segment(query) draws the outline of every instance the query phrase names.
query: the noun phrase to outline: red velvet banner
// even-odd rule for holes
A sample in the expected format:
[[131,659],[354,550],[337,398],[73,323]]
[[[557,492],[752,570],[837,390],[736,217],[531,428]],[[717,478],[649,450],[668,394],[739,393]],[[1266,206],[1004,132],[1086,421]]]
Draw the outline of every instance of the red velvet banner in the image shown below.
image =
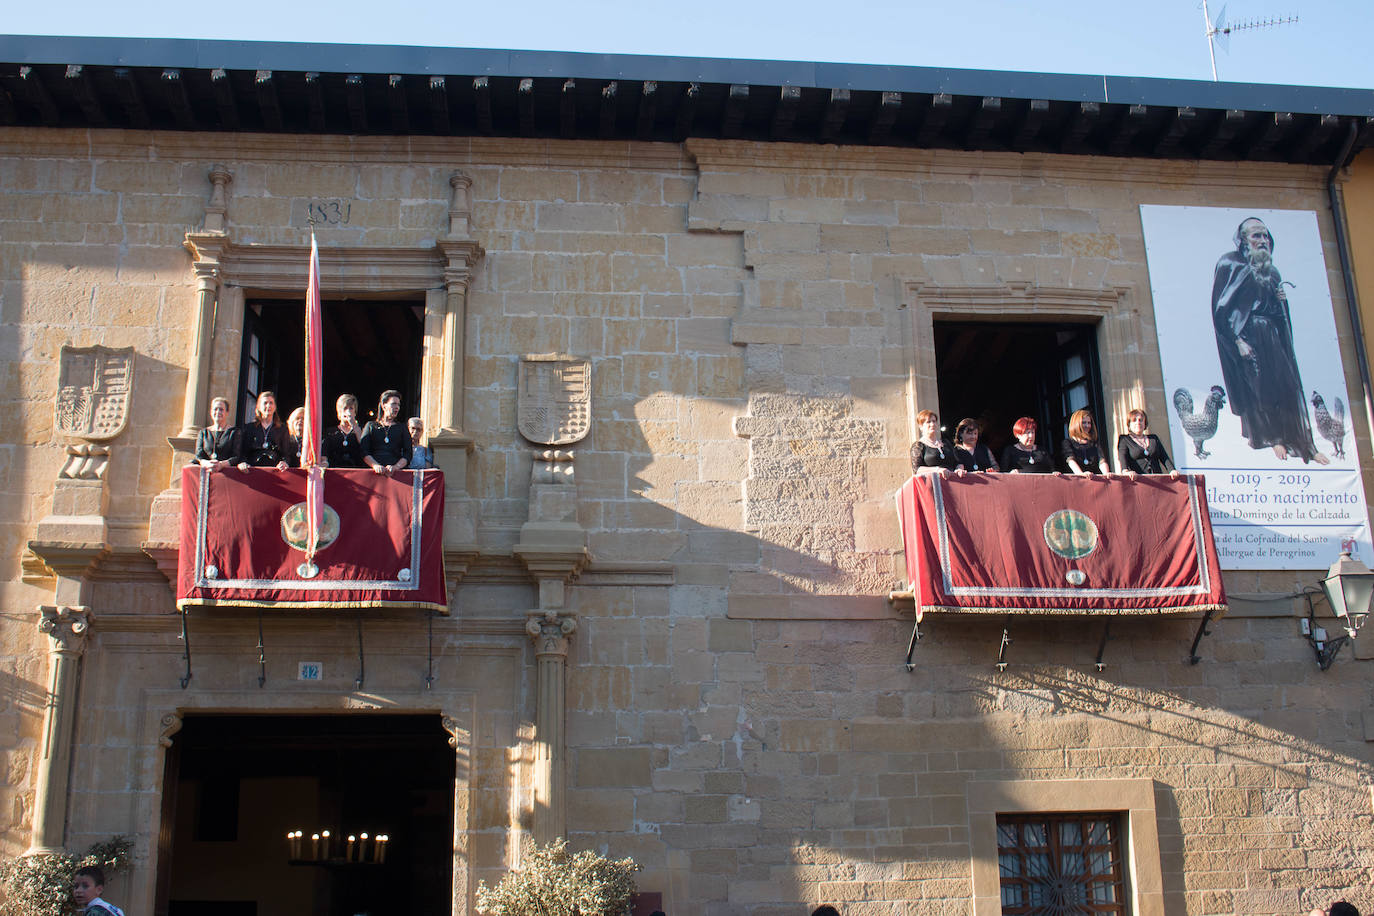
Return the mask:
[[972,474],[961,478],[926,476],[907,480],[896,497],[909,581],[915,597],[917,618],[929,610],[994,613],[1122,614],[1167,614],[1209,610],[1225,613],[1226,603],[1201,475],[1191,475],[1174,481],[1165,476],[1118,478],[1013,474]]
[[253,606],[286,608],[401,607],[447,611],[443,556],[444,485],[441,471],[400,471],[389,478],[368,470],[334,469],[326,470],[326,508],[313,577],[306,562],[306,470],[255,469],[208,472],[195,465],[183,469],[177,608],[201,606]]

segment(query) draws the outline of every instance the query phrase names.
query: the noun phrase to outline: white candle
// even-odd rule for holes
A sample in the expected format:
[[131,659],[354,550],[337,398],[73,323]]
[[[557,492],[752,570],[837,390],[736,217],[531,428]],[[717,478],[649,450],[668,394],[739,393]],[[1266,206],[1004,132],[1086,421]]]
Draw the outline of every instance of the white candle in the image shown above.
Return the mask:
[[387,846],[389,842],[389,835],[382,835],[378,837],[377,846],[377,860],[380,864],[385,862]]
[[317,861],[320,857],[320,834],[314,833],[312,836],[312,858]]
[[368,842],[369,834],[365,832],[360,834],[359,855],[359,861],[364,862],[368,861]]
[[356,837],[353,835],[348,835],[347,838],[346,853],[345,858],[349,863],[354,861]]

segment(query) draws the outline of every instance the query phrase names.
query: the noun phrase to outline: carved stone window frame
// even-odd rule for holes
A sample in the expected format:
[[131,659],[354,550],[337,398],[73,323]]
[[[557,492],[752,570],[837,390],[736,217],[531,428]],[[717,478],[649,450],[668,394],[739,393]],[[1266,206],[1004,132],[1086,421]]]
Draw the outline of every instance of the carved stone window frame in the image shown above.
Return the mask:
[[[356,246],[325,246],[320,252],[322,293],[360,297],[423,296],[425,302],[420,413],[432,431],[429,440],[440,466],[460,480],[472,441],[464,432],[464,365],[467,295],[482,248],[471,232],[470,176],[454,171],[448,180],[451,188],[447,233],[430,246],[399,248]],[[300,245],[243,244],[235,242],[226,217],[231,170],[216,164],[208,174],[212,189],[206,206],[204,229],[186,234],[183,245],[191,253],[197,285],[197,306],[191,321],[192,334],[181,430],[168,441],[181,460],[173,461],[171,489],[179,488],[180,466],[189,460],[197,432],[206,423],[212,370],[225,373],[214,380],[223,387],[232,380],[236,389],[246,294],[304,295],[308,276],[308,248],[303,235]],[[214,347],[218,339],[229,346]]]
[[[462,322],[448,318],[452,299],[463,312],[473,264],[481,252],[475,242],[440,242],[431,248],[324,247],[320,250],[322,294],[336,296],[388,298],[410,296],[424,299],[422,394],[420,412],[432,429],[461,433],[463,411],[461,385],[463,356]],[[308,277],[309,245],[241,245],[218,233],[189,233],[185,239],[203,290],[210,291],[207,344],[192,348],[186,410],[181,439],[204,422],[211,379],[222,388],[237,376],[247,298],[259,295],[304,295]],[[442,384],[451,378],[459,385]]]
[[905,317],[903,334],[907,374],[909,441],[918,437],[915,420],[918,409],[931,408],[940,413],[933,325],[936,320],[1079,322],[1096,326],[1103,387],[1114,416],[1100,418],[1099,426],[1108,429],[1123,429],[1127,411],[1145,405],[1145,380],[1139,345],[1140,317],[1131,303],[1130,287],[1113,287],[1094,290],[1039,286],[1030,282],[969,286],[947,286],[907,281],[903,286],[900,306]]
[[971,781],[966,787],[971,849],[974,916],[1001,916],[1001,888],[997,842],[997,815],[1045,813],[1120,812],[1126,833],[1123,838],[1129,911],[1136,916],[1163,916],[1165,908],[1154,780],[1145,778],[1094,779]]

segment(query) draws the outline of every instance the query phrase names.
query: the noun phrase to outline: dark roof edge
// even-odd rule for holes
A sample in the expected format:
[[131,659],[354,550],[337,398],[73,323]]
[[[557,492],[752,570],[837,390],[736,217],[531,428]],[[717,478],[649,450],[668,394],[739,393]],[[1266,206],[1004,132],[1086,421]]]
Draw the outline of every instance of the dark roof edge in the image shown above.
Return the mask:
[[303,71],[645,80],[831,88],[1184,107],[1366,116],[1374,116],[1374,90],[1148,78],[878,65],[565,52],[250,41],[0,35],[0,61],[16,64],[79,64],[105,66]]

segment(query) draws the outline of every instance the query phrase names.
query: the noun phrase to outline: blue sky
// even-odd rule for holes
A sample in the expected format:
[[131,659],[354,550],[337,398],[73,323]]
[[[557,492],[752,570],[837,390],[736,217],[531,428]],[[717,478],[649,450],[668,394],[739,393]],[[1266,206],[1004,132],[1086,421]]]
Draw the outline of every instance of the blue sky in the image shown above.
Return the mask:
[[[695,0],[691,4],[613,0],[530,0],[442,5],[416,0],[336,0],[326,3],[291,0],[242,0],[214,10],[176,0],[17,2],[9,4],[0,31],[12,34],[207,38],[415,45],[821,61],[1204,79],[1211,78],[1200,0],[1165,0],[1136,4],[1081,0],[926,2],[788,0]],[[1374,89],[1374,57],[1368,42],[1374,31],[1374,2],[1349,0],[1230,0],[1225,4],[1227,21],[1298,15],[1299,23],[1231,35],[1228,52],[1218,50],[1217,63],[1221,80]],[[1208,0],[1214,20],[1223,3]]]

